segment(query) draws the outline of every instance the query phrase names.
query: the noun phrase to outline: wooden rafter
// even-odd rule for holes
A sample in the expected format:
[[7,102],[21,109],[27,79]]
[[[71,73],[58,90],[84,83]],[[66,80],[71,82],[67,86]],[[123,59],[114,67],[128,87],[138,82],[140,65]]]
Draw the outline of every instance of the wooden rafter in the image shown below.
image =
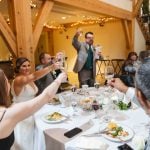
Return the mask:
[[26,57],[31,61],[32,69],[34,69],[34,60],[33,43],[32,26],[31,9],[30,5],[30,1],[28,0],[13,0],[14,6],[14,17],[16,33],[17,47],[17,56],[20,57]]
[[3,37],[7,45],[10,49],[10,51],[15,58],[17,54],[17,53],[16,50],[17,50],[16,46],[17,48],[16,43],[16,38],[14,34],[7,23],[3,17],[1,13],[0,14],[0,30]]
[[44,1],[43,5],[39,13],[38,14],[35,24],[34,29],[33,27],[33,32],[34,46],[34,50],[35,52],[40,36],[43,29],[43,26],[46,21],[46,19],[47,19],[52,8],[54,3],[48,0]]
[[130,20],[132,21],[124,20],[123,21],[124,28],[126,37],[127,44],[126,42],[127,48],[131,51],[135,50],[134,49],[134,28],[135,22],[134,21],[135,19]]
[[109,4],[107,4],[98,0],[52,0],[56,3],[64,4],[75,7],[89,11],[101,14],[109,15],[110,16],[119,18],[129,20],[133,19],[132,18],[132,13],[129,11],[113,6]]
[[142,4],[143,0],[138,0],[134,6],[133,7],[133,17],[137,16],[139,10]]

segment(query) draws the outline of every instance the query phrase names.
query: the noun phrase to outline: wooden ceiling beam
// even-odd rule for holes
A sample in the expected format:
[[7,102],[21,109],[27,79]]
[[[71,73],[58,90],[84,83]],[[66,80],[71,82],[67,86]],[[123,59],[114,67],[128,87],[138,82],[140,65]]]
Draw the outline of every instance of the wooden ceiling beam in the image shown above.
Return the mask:
[[40,36],[43,29],[44,24],[46,21],[49,15],[50,11],[51,11],[54,4],[54,3],[48,0],[47,0],[45,1],[44,1],[43,5],[39,12],[36,20],[35,25],[33,29],[33,33],[34,45],[34,52],[35,52]]
[[126,42],[126,46],[129,50],[130,51],[134,51],[134,37],[135,23],[135,19],[130,20],[132,21],[124,20],[122,21],[123,23],[125,33],[127,44]]
[[10,51],[15,58],[17,54],[17,53],[16,38],[14,34],[7,23],[3,17],[1,13],[0,14],[0,31],[4,40],[9,48],[10,48]]
[[133,7],[133,17],[137,16],[140,8],[143,2],[143,0],[138,0]]
[[132,12],[116,7],[106,3],[102,2],[98,0],[54,0],[52,1],[59,4],[63,4],[71,6],[82,9],[88,11],[95,12],[93,13],[103,14],[118,18],[122,19],[131,20],[132,18]]

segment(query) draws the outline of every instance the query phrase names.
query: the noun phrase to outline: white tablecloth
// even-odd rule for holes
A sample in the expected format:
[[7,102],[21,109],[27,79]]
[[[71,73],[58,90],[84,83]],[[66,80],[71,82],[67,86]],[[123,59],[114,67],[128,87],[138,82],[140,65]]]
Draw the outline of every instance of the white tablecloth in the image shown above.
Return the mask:
[[[45,150],[45,140],[44,136],[43,131],[47,129],[60,128],[66,129],[69,130],[75,127],[79,127],[84,124],[90,121],[94,123],[93,127],[90,129],[89,130],[95,130],[95,128],[100,128],[101,124],[99,119],[93,119],[95,115],[94,112],[90,111],[84,111],[81,109],[79,109],[76,116],[72,116],[73,111],[71,107],[68,107],[62,108],[61,105],[48,105],[48,104],[44,106],[35,114],[35,124],[36,128],[35,133],[35,145],[34,149],[37,150]],[[135,109],[130,109],[126,111],[119,111],[120,116],[122,114],[124,115],[126,119],[121,120],[117,120],[118,123],[125,125],[129,127],[134,130],[135,135],[139,135],[146,136],[148,135],[148,131],[143,127],[144,125],[145,124],[149,122],[149,118],[145,113],[143,109],[139,108]],[[41,119],[44,114],[48,112],[50,113],[56,111],[54,112],[59,112],[68,116],[70,118],[63,122],[55,124],[50,124],[46,123]],[[122,143],[113,142],[106,139],[102,136],[98,137],[93,137],[103,142],[108,144],[109,146],[108,150],[117,150],[117,146],[121,145]],[[80,135],[75,138],[74,138],[65,144],[65,149],[68,150],[77,150],[76,146],[78,139],[80,136]],[[132,141],[131,139],[130,141],[126,142],[134,148],[134,144],[133,146]],[[88,132],[88,130],[87,131],[84,132]]]

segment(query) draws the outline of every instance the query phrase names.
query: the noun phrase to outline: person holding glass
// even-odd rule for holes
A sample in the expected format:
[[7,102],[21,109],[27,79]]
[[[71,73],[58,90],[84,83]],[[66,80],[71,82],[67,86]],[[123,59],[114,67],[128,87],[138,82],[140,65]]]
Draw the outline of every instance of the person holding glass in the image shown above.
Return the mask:
[[[73,71],[76,73],[78,73],[79,85],[81,87],[86,84],[87,85],[90,87],[94,86],[95,79],[96,75],[96,61],[97,57],[95,57],[96,53],[96,50],[94,44],[93,46],[94,40],[94,34],[91,32],[89,32],[85,33],[85,42],[80,42],[78,39],[79,37],[82,33],[81,29],[78,29],[76,33],[73,38],[72,43],[77,52],[77,58],[74,67]],[[100,51],[98,54],[99,55],[99,59],[102,59],[102,56]]]
[[[38,93],[37,95],[41,93],[42,93],[43,90],[56,79],[57,75],[56,77],[56,72],[54,71],[59,69],[60,68],[55,68],[57,69],[54,69],[50,72],[46,74],[46,75],[39,79],[35,81],[35,83],[38,88]],[[54,64],[57,62],[55,61],[52,62],[51,55],[47,53],[43,52],[44,53],[41,53],[39,57],[40,65],[39,64],[36,68],[36,70],[42,70],[42,69],[47,67],[48,66],[52,64]],[[61,91],[59,87],[58,92],[59,92]]]
[[[38,96],[36,98],[30,99],[27,101],[19,103],[11,104],[10,97],[9,99],[10,93],[10,85],[7,78],[4,73],[3,70],[0,69],[0,84],[1,82],[0,91],[0,149],[5,150],[10,150],[13,144],[15,139],[13,131],[17,123],[23,120],[32,115],[37,111],[45,104],[49,102],[55,95],[57,91],[58,88],[63,80],[66,79],[66,73],[61,73],[55,81],[50,85]],[[33,150],[33,148],[31,149],[31,145],[28,145],[31,143],[26,143],[27,150],[28,149]],[[19,140],[23,140],[24,135],[23,131],[20,136],[21,139]],[[30,141],[31,139],[31,137],[30,137],[26,140]],[[21,148],[20,148],[19,150],[25,150]],[[29,132],[27,129],[26,132]]]
[[[16,76],[14,80],[12,82],[11,89],[11,93],[13,97],[13,102],[16,103],[24,102],[29,100],[35,97],[38,91],[38,90],[35,84],[34,85],[34,81],[39,79],[46,75],[50,72],[58,68],[59,68],[59,64],[48,65],[44,68],[35,72],[31,73],[31,67],[30,62],[27,58],[23,57],[19,57],[16,61],[16,69],[15,67]],[[15,136],[16,138],[14,148],[15,146],[15,149],[27,150],[28,149],[33,149],[34,133],[34,121],[33,116],[30,116],[30,117],[21,122],[16,126],[15,131]],[[21,135],[25,135],[23,136],[21,138]]]

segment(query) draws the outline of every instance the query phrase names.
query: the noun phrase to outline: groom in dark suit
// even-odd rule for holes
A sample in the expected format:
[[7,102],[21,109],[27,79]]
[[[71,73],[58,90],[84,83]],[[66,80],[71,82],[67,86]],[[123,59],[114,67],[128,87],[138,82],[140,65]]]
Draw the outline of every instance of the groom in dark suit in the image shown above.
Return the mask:
[[[72,44],[77,51],[77,57],[73,71],[76,73],[78,73],[78,77],[80,85],[80,87],[85,84],[89,85],[89,87],[95,86],[94,85],[96,74],[96,62],[95,51],[95,47],[93,45],[94,40],[94,36],[92,32],[89,32],[85,33],[85,42],[79,42],[78,39],[79,35],[80,37],[81,32],[79,29],[74,36],[72,42]],[[100,58],[98,59],[102,59],[101,53],[99,51],[99,54],[98,54]]]

